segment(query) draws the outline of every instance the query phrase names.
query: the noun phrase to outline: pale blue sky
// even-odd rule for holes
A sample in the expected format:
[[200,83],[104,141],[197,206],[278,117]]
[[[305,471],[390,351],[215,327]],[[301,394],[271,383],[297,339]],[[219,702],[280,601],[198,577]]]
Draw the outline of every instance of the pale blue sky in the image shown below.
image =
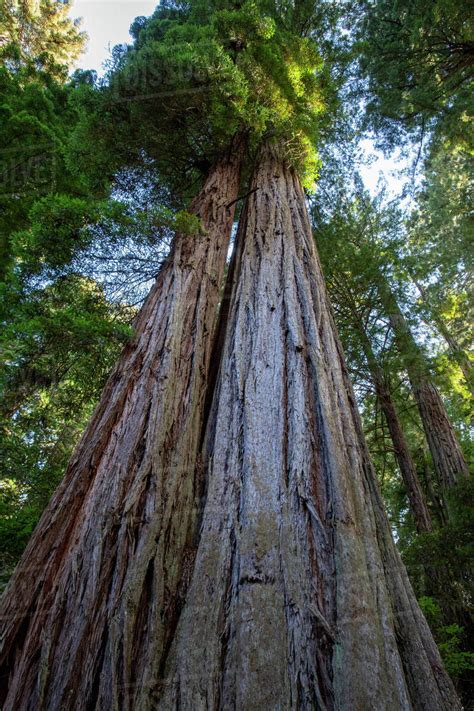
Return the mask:
[[89,37],[88,45],[85,53],[78,62],[79,67],[87,69],[94,69],[100,72],[103,63],[107,58],[114,45],[130,41],[129,28],[134,18],[140,15],[149,16],[157,5],[157,0],[75,0],[72,4],[70,15],[74,18],[79,17],[83,18],[82,28],[86,31]]

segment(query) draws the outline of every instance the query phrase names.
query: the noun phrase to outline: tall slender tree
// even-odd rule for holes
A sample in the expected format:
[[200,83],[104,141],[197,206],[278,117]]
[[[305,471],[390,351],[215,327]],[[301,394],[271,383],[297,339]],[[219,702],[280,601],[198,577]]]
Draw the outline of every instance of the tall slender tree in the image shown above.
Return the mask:
[[[409,325],[399,305],[395,286],[396,280],[393,273],[398,267],[397,244],[399,237],[393,237],[392,232],[402,231],[403,227],[390,208],[383,209],[370,199],[360,186],[355,188],[352,198],[348,198],[347,192],[341,196],[346,202],[346,214],[337,213],[332,216],[326,240],[335,240],[339,243],[350,240],[351,252],[345,249],[344,267],[350,275],[355,289],[360,288],[373,303],[372,309],[389,320],[392,328],[402,364],[407,373],[441,487],[445,489],[454,484],[462,476],[468,474],[468,467],[459,441],[441,396],[432,376],[427,358],[421,347],[417,344]],[[325,246],[328,263],[337,280],[342,281],[337,274],[336,262],[329,241]],[[353,293],[348,299],[352,309],[357,308],[357,298]],[[357,331],[360,332],[361,326],[354,314],[352,320]],[[341,289],[347,293],[344,283]],[[367,342],[363,350],[367,351]]]
[[[354,194],[350,196],[349,187],[353,175],[346,175],[343,185],[337,184],[339,178],[330,177],[327,172],[323,184],[331,192],[339,190],[339,200],[326,204],[330,196],[324,195],[321,204],[314,206],[315,235],[338,325],[342,330],[343,342],[359,386],[364,383],[375,396],[375,412],[378,405],[390,435],[393,453],[404,485],[410,508],[417,530],[421,532],[431,531],[432,526],[431,517],[412,452],[399,413],[400,403],[394,395],[400,384],[400,361],[393,357],[392,338],[377,288],[381,253],[386,255],[390,248],[390,239],[385,233],[387,229],[380,214],[359,185],[354,187]],[[376,416],[369,416],[369,420],[375,424]],[[387,356],[392,349],[392,357]]]
[[390,320],[410,381],[434,464],[442,488],[447,489],[457,483],[461,477],[468,474],[468,467],[461,447],[439,392],[432,380],[423,354],[412,335],[405,318],[387,282],[383,279],[380,284],[381,292]]
[[425,166],[424,179],[418,191],[416,204],[408,224],[405,252],[397,265],[399,271],[415,284],[419,298],[418,316],[432,324],[449,346],[447,356],[459,366],[469,391],[474,397],[474,378],[472,362],[472,322],[473,302],[471,290],[473,259],[470,247],[473,237],[471,214],[474,179],[473,158],[468,151],[454,150],[444,143],[440,146],[435,144],[431,149]]
[[373,382],[376,395],[387,424],[393,444],[395,455],[406,490],[418,532],[428,532],[432,530],[431,517],[423,490],[421,486],[414,461],[390,391],[390,387],[386,375],[378,361],[369,338],[364,328],[359,314],[352,303],[355,329],[357,331]]

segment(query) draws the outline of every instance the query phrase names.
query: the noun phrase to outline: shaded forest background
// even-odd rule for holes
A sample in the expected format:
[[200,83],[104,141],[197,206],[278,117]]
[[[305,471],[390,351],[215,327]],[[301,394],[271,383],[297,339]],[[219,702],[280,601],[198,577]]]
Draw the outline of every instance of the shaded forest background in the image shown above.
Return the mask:
[[[318,147],[318,154],[305,155],[303,175],[316,240],[372,456],[396,541],[449,673],[467,699],[474,658],[471,652],[473,489],[468,477],[454,487],[430,429],[429,413],[439,412],[450,423],[465,461],[472,461],[472,285],[473,233],[472,82],[474,61],[473,4],[442,0],[321,2],[312,4],[311,36],[319,46],[318,71],[324,91],[324,112],[308,117],[312,127],[303,127]],[[131,336],[134,319],[167,254],[174,231],[196,233],[196,220],[186,210],[216,152],[216,138],[229,132],[226,116],[215,113],[207,141],[200,111],[203,105],[222,98],[206,68],[190,70],[187,42],[155,47],[160,31],[187,9],[184,3],[163,2],[151,18],[136,18],[131,29],[134,44],[115,46],[103,79],[90,71],[72,71],[85,45],[85,36],[69,16],[69,5],[53,0],[34,2],[5,0],[0,11],[0,290],[1,294],[0,439],[0,539],[1,583],[4,587],[63,472],[122,347]],[[365,188],[361,175],[367,155],[360,146],[367,137],[379,151],[401,158],[397,194],[381,181],[375,195]],[[230,65],[224,78],[233,89],[234,109],[249,112]],[[184,93],[192,90],[193,106],[178,124],[172,119]],[[240,34],[253,32],[253,3],[247,3]],[[280,86],[275,75],[272,100],[281,95],[281,116],[290,87]],[[261,56],[261,65],[275,71],[275,57]]]

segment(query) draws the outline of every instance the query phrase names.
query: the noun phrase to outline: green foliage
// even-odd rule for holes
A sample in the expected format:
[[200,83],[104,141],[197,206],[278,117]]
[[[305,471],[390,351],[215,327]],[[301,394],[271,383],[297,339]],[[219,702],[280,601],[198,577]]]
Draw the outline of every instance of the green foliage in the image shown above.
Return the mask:
[[359,29],[359,42],[356,49],[361,58],[362,72],[368,77],[369,87],[368,113],[372,126],[379,132],[379,136],[397,144],[400,121],[409,129],[420,128],[423,133],[435,125],[438,132],[456,144],[472,147],[472,131],[470,124],[473,109],[472,92],[473,66],[472,62],[474,5],[471,0],[460,2],[453,0],[434,0],[428,3],[423,0],[363,0],[359,3],[364,14]]
[[38,511],[32,506],[25,502],[25,494],[22,488],[15,481],[1,478],[0,483],[0,540],[1,544],[0,553],[0,593],[7,582],[16,562],[20,556],[38,520]]
[[99,235],[105,240],[114,241],[123,233],[130,235],[134,232],[144,235],[152,231],[157,242],[160,234],[178,232],[198,236],[204,234],[200,219],[184,210],[173,211],[165,205],[158,204],[145,211],[116,200],[97,201],[64,195],[50,194],[36,201],[29,212],[29,228],[11,234],[12,251],[17,271],[21,271],[23,278],[36,274],[54,274],[62,271],[70,265],[77,262],[76,257],[80,260],[81,255]]
[[450,514],[450,519],[448,523],[438,530],[418,537],[404,552],[407,562],[411,565],[419,565],[423,563],[441,566],[451,571],[453,578],[459,578],[464,571],[468,571],[474,557],[474,481],[470,478],[461,482],[447,495]]
[[443,613],[438,603],[434,598],[427,596],[422,596],[418,601],[423,612],[434,634],[446,669],[453,679],[457,680],[467,672],[474,671],[474,653],[462,649],[464,630],[459,624],[443,625]]
[[91,158],[80,153],[86,137],[91,134],[99,141],[90,170],[99,177],[114,144],[116,165],[139,165],[145,155],[155,171],[175,187],[200,177],[219,152],[227,147],[234,134],[239,131],[250,132],[252,146],[256,145],[265,133],[285,139],[286,157],[299,170],[306,185],[313,185],[317,170],[316,144],[329,80],[314,41],[293,31],[275,4],[248,0],[242,4],[220,3],[215,6],[194,1],[182,11],[160,6],[149,20],[142,20],[134,25],[135,42],[133,46],[115,48],[106,87],[84,93],[84,101],[91,112],[78,131],[74,144],[74,162]]
[[27,226],[30,212],[35,202],[52,192],[81,195],[82,191],[79,181],[72,175],[66,164],[65,149],[69,135],[77,119],[77,113],[70,103],[71,87],[61,86],[45,74],[27,76],[22,72],[12,74],[4,68],[0,68],[0,93],[1,97],[0,112],[2,118],[0,125],[0,281],[4,278],[12,257],[12,233]]
[[0,339],[1,362],[0,377],[1,406],[0,411],[0,460],[2,464],[0,484],[0,555],[15,558],[21,551],[32,529],[63,473],[72,449],[89,417],[110,369],[130,333],[129,322],[133,313],[129,310],[111,306],[96,283],[77,275],[60,279],[46,288],[15,292],[14,304],[4,325]]
[[[435,146],[426,165],[425,177],[418,193],[416,207],[408,223],[408,243],[404,262],[401,266],[417,285],[420,297],[417,306],[421,317],[431,319],[449,342],[450,353],[458,363],[462,365],[462,351],[467,352],[472,342],[473,300],[471,281],[474,267],[472,245],[474,238],[472,214],[473,176],[473,157],[462,150],[453,151],[443,147]],[[474,382],[468,384],[474,393]]]
[[459,679],[466,671],[474,671],[474,653],[467,651],[461,649],[461,644],[463,632],[463,628],[458,625],[454,624],[440,628],[437,635],[437,639],[438,645],[446,670],[454,679]]
[[0,6],[0,25],[1,31],[0,54],[0,64],[15,72],[26,68],[29,72],[46,71],[49,75],[62,80],[66,79],[68,70],[83,51],[87,38],[84,32],[80,32],[80,21],[69,19],[70,0],[3,0]]
[[[420,273],[427,264],[436,278],[437,288],[433,293],[434,300],[443,300],[443,290],[450,285],[454,289],[462,289],[473,267],[473,257],[470,247],[474,238],[472,215],[474,182],[473,178],[474,158],[463,150],[454,151],[441,147],[432,150],[426,165],[424,178],[417,195],[417,204],[409,220],[410,258],[407,262],[413,273],[428,284],[426,272]],[[420,257],[424,260],[420,268]]]
[[29,214],[30,225],[27,230],[15,233],[13,249],[17,265],[40,271],[45,263],[54,269],[70,262],[76,252],[86,245],[90,235],[86,228],[89,221],[95,218],[98,209],[93,203],[92,207],[89,201],[64,195],[51,194],[44,197],[35,202]]

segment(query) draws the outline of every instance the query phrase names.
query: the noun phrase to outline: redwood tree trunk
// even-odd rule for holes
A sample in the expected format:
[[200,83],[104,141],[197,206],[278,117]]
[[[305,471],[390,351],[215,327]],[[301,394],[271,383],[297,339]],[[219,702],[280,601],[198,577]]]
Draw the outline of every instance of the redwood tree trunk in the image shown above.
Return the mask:
[[387,304],[390,310],[390,320],[407,372],[420,415],[435,469],[443,489],[447,489],[457,483],[460,477],[468,474],[468,468],[460,445],[439,392],[433,383],[425,363],[423,355],[415,342],[407,323],[393,296],[389,291],[387,286],[386,292]]
[[374,378],[376,393],[387,423],[394,449],[396,458],[404,484],[406,488],[411,510],[414,517],[417,530],[421,533],[432,531],[432,525],[431,518],[424,495],[408,445],[389,390],[384,380],[379,380]]
[[382,369],[378,363],[368,336],[363,329],[358,328],[363,349],[375,388],[376,395],[385,418],[393,445],[396,459],[407,493],[411,509],[418,532],[432,532],[432,521],[424,494],[418,476],[414,462],[387,383]]
[[2,709],[16,711],[27,709],[118,709],[141,708],[140,693],[153,691],[162,655],[174,627],[188,573],[194,557],[194,534],[201,484],[198,457],[210,356],[239,180],[244,141],[238,137],[229,152],[213,168],[189,210],[201,218],[206,235],[176,235],[172,249],[137,319],[134,340],[126,347],[103,392],[102,398],[71,460],[64,479],[43,516],[4,595],[1,610],[3,629],[1,640]]
[[393,543],[364,441],[315,249],[301,186],[295,173],[281,164],[276,147],[266,146],[262,152],[240,227],[241,252],[207,443],[208,489],[195,565],[186,599],[164,669],[162,697],[152,708],[193,711],[221,709],[336,709],[346,711],[423,709],[427,711],[459,709],[459,704]]

